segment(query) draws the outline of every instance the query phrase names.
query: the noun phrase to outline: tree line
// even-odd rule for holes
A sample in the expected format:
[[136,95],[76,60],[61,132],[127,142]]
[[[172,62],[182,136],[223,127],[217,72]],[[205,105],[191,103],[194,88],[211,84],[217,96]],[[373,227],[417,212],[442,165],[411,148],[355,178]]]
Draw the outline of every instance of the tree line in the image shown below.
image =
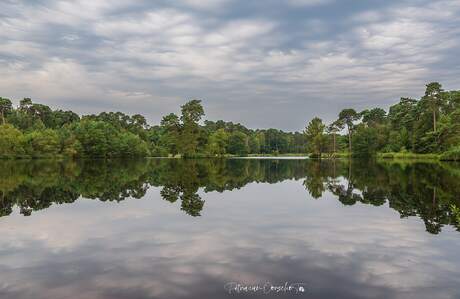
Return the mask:
[[0,98],[0,158],[43,157],[95,157],[99,158],[149,156],[175,156],[188,157],[260,154],[267,155],[308,153],[320,157],[325,154],[332,156],[342,153],[355,156],[372,156],[380,152],[446,153],[453,159],[460,159],[460,91],[444,91],[440,83],[434,82],[427,85],[425,95],[419,100],[407,98],[401,98],[400,102],[390,107],[389,112],[379,108],[367,109],[360,112],[350,108],[342,110],[335,121],[327,125],[318,117],[311,120],[303,132],[286,132],[276,129],[250,129],[238,123],[219,121],[202,120],[205,114],[200,100],[192,100],[181,106],[181,115],[172,113],[163,117],[159,125],[148,126],[145,117],[139,114],[129,115],[119,112],[103,112],[97,115],[79,115],[71,111],[53,110],[48,106],[33,102],[29,97],[21,100],[18,107],[14,107],[10,99]]
[[[332,154],[339,152],[347,152],[354,156],[375,156],[378,152],[387,153],[393,152],[432,153],[444,153],[446,159],[460,160],[460,91],[444,91],[440,83],[433,82],[426,85],[425,94],[418,100],[410,98],[401,98],[398,103],[390,107],[388,113],[384,109],[378,108],[367,109],[360,112],[350,108],[342,110],[335,121],[327,125],[317,116],[309,122],[305,130],[309,142],[308,149],[313,155],[320,156],[325,153]],[[346,131],[346,135],[339,135],[341,131]]]
[[277,129],[257,130],[249,129],[238,123],[226,122],[222,120],[214,121],[205,120],[201,125],[204,110],[199,100],[192,100],[181,106],[181,116],[172,113],[163,117],[159,125],[149,126],[144,116],[137,114],[131,116],[120,112],[103,112],[97,115],[79,115],[71,111],[53,110],[48,106],[33,102],[29,97],[21,100],[18,107],[13,107],[11,100],[0,97],[0,157],[4,158],[74,157],[108,158],[123,157],[134,157],[179,155],[183,157],[264,154],[306,153],[306,136],[299,132],[285,132]]

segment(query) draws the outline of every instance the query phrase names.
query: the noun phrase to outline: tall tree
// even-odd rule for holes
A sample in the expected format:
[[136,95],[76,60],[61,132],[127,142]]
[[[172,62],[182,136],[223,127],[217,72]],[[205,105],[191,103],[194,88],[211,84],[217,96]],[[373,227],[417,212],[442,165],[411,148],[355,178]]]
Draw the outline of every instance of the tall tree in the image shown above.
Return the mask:
[[352,152],[352,137],[354,126],[354,122],[358,120],[359,120],[360,116],[354,109],[343,109],[339,114],[339,119],[337,120],[343,123],[347,126],[348,134],[349,145],[349,149],[350,155]]
[[181,118],[182,124],[181,145],[181,149],[185,157],[189,156],[193,156],[196,152],[198,143],[199,133],[200,129],[198,123],[204,115],[204,110],[201,104],[201,100],[192,100],[181,106],[181,111],[182,113]]
[[426,85],[426,87],[425,96],[424,94],[423,100],[427,101],[428,105],[431,109],[433,117],[433,131],[436,132],[437,130],[437,114],[439,113],[439,109],[442,104],[442,94],[441,94],[443,90],[441,84],[437,82],[432,82]]
[[163,117],[161,121],[161,126],[165,133],[162,136],[162,142],[168,150],[168,152],[175,156],[179,151],[178,147],[180,136],[181,126],[179,118],[176,114],[171,113]]
[[238,131],[236,131],[229,136],[228,143],[228,153],[242,156],[247,155],[247,154],[249,150],[248,143],[248,138],[246,134],[242,132]]
[[333,140],[333,152],[335,155],[336,151],[336,137],[337,133],[341,131],[343,128],[343,123],[339,121],[336,121],[332,123],[327,127],[327,132],[330,134],[332,134]]
[[377,125],[382,124],[386,121],[386,112],[384,109],[380,108],[374,108],[369,110],[365,110],[360,113],[361,114],[363,123],[364,123],[369,126],[374,127]]
[[226,153],[226,149],[228,142],[229,135],[226,133],[224,129],[218,129],[216,132],[212,133],[209,137],[208,146],[208,152],[214,155],[223,155]]
[[5,118],[6,114],[11,112],[12,110],[12,104],[10,100],[9,99],[0,97],[0,115],[2,119],[2,124],[5,124]]
[[310,121],[305,130],[305,133],[308,139],[308,145],[309,151],[313,153],[314,156],[321,157],[323,147],[324,139],[324,134],[325,126],[320,118],[316,117]]

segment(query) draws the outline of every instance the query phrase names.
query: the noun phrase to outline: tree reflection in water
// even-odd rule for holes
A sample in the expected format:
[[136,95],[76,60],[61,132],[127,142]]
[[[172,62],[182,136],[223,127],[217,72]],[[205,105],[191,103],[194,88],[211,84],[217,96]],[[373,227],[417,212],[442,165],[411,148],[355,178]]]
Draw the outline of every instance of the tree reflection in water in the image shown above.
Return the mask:
[[231,159],[189,159],[185,160],[171,159],[145,159],[141,160],[105,161],[100,160],[70,161],[63,162],[42,160],[32,161],[0,161],[0,216],[10,215],[16,206],[24,216],[29,216],[34,211],[48,208],[53,204],[71,203],[81,198],[97,199],[101,201],[120,201],[130,198],[143,198],[150,186],[161,187],[161,198],[172,203],[180,201],[181,210],[192,216],[199,216],[205,204],[198,191],[209,192],[215,191],[222,192],[241,188],[252,182],[260,182],[273,184],[287,180],[301,180],[311,198],[322,199],[326,191],[335,196],[343,205],[353,205],[358,202],[378,206],[388,203],[389,207],[399,212],[401,217],[418,216],[424,221],[427,231],[436,234],[440,232],[443,225],[454,225],[459,231],[460,209],[460,165],[445,163],[410,163],[380,162],[368,160],[295,160]]

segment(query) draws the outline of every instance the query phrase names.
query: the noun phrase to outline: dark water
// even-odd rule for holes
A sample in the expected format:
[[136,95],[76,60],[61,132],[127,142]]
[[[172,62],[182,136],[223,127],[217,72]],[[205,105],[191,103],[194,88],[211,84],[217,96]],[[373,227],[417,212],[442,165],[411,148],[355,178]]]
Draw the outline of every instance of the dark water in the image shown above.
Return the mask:
[[[460,298],[460,166],[452,164],[409,163],[379,163],[367,161],[251,160],[185,160],[152,159],[137,161],[34,162],[0,161],[0,298],[241,298],[291,297],[300,298]],[[232,282],[247,286],[261,286],[262,290],[246,291],[234,287]],[[295,288],[277,292],[269,286],[284,286],[285,282]]]

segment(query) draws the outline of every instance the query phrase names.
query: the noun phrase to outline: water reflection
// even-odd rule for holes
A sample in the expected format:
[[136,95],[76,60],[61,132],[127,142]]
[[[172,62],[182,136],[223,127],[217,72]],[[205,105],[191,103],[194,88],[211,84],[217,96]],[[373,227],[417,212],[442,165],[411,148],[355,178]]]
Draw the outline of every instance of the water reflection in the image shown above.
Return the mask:
[[162,187],[161,195],[164,200],[173,203],[180,200],[181,210],[191,216],[200,216],[205,204],[198,191],[201,187],[204,192],[216,191],[221,192],[241,188],[252,182],[276,183],[286,180],[302,180],[306,189],[312,198],[320,199],[326,191],[330,191],[343,205],[353,205],[358,202],[378,206],[386,203],[403,217],[418,216],[424,221],[427,231],[436,234],[440,232],[443,225],[454,225],[459,231],[460,215],[460,168],[456,164],[426,163],[378,163],[374,161],[344,161],[290,160],[208,159],[186,160],[164,159],[151,159],[128,161],[70,161],[66,162],[46,161],[0,161],[0,216],[6,216],[12,213],[14,206],[18,206],[22,215],[29,216],[34,211],[45,209],[54,204],[72,203],[81,197],[103,201],[120,201],[130,198],[143,198],[150,186]]
[[[233,281],[248,284],[296,282],[307,282],[307,294],[300,298],[458,298],[460,281],[458,219],[460,168],[453,164],[413,163],[378,163],[369,161],[247,160],[181,160],[152,159],[135,161],[82,161],[78,162],[0,161],[0,202],[4,218],[0,216],[0,298],[104,298],[267,298],[262,295],[227,295],[223,285]],[[423,225],[431,234],[424,233]]]

